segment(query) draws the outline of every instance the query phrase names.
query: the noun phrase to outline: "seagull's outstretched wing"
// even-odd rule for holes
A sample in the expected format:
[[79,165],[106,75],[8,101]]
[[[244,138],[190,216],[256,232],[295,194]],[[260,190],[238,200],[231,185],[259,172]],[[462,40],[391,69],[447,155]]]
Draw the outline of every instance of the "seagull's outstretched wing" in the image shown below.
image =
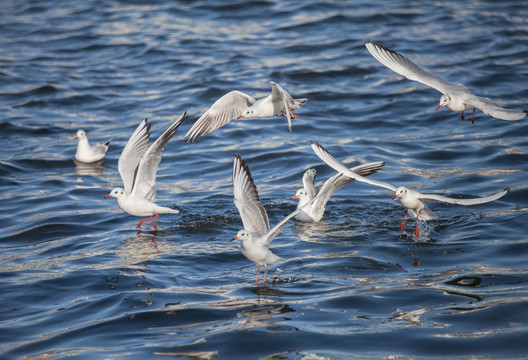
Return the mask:
[[156,192],[155,185],[158,166],[161,160],[161,154],[163,150],[175,133],[182,122],[185,115],[185,112],[174,121],[170,127],[166,129],[163,133],[148,149],[142,158],[139,164],[134,185],[132,192],[134,196],[152,201],[155,201]]
[[[316,202],[314,202],[314,208],[318,208],[319,210],[323,210],[331,196],[339,189],[345,185],[356,180],[353,178],[349,177],[342,173],[338,173],[332,177],[327,180],[323,185],[320,190],[321,194],[322,194]],[[348,169],[361,176],[365,177],[374,173],[380,170],[384,165],[385,167],[385,162],[371,162]]]
[[248,95],[239,91],[235,90],[226,94],[216,101],[193,125],[188,131],[184,138],[188,139],[188,142],[194,142],[198,137],[209,133],[223,126],[243,113],[243,111],[255,103],[255,99]]
[[475,205],[487,203],[499,199],[505,195],[509,192],[510,188],[505,188],[505,189],[492,195],[484,197],[477,198],[461,199],[457,199],[443,196],[434,194],[424,194],[420,193],[419,199],[427,201],[428,200],[443,202],[452,204],[465,205]]
[[342,173],[345,175],[358,181],[367,183],[373,185],[383,187],[392,191],[396,191],[396,187],[384,182],[380,181],[373,180],[360,175],[349,169],[344,165],[335,159],[323,146],[316,142],[311,141],[311,145],[313,150],[318,157],[329,166],[338,172]]
[[294,103],[294,101],[290,94],[285,91],[281,86],[274,82],[270,81],[272,91],[271,92],[272,102],[282,101],[284,105],[284,110],[288,123],[289,131],[292,132],[291,114],[291,110],[290,106]]
[[371,54],[375,58],[382,64],[398,74],[403,76],[410,80],[419,82],[437,90],[443,94],[447,93],[463,85],[450,82],[436,76],[424,70],[402,55],[392,50],[385,47],[378,42],[366,40],[365,43],[366,48]]
[[118,170],[123,182],[125,192],[131,194],[133,187],[135,170],[146,152],[147,151],[150,138],[150,124],[147,124],[148,119],[144,119],[139,125],[131,136],[124,148],[118,160]]
[[245,162],[241,157],[240,154],[236,154],[234,159],[233,168],[233,182],[234,202],[239,212],[245,230],[251,233],[259,236],[263,236],[269,232],[269,224],[268,217],[259,197],[257,189],[255,185],[248,167]]
[[486,114],[498,119],[509,121],[514,121],[519,120],[525,117],[528,113],[526,110],[512,109],[503,108],[503,107],[487,98],[474,95],[470,93],[470,96],[465,99],[464,98],[464,102],[473,106],[479,109]]
[[304,172],[302,180],[303,184],[303,188],[307,191],[309,199],[313,199],[316,195],[317,191],[314,184],[316,174],[316,170],[314,169],[309,169]]

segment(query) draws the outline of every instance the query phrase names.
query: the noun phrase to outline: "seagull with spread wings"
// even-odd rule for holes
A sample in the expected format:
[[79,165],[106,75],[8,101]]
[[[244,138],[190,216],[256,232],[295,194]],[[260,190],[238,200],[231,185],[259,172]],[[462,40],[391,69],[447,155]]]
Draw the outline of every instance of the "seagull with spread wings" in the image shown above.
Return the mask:
[[146,217],[137,224],[137,228],[141,227],[142,223],[149,220],[154,216],[152,220],[153,227],[157,230],[157,226],[155,222],[159,214],[178,214],[179,210],[161,206],[154,203],[156,195],[155,185],[158,166],[161,160],[161,154],[163,150],[173,136],[183,120],[184,112],[178,119],[173,122],[153,144],[149,148],[150,134],[150,125],[146,118],[142,121],[131,136],[124,148],[119,158],[118,165],[118,169],[123,182],[124,188],[114,188],[105,198],[113,197],[117,199],[118,204],[121,209],[133,216]]
[[299,99],[295,99],[279,85],[271,80],[271,91],[269,95],[261,99],[257,100],[250,96],[237,90],[234,90],[226,94],[219,99],[194,123],[185,136],[188,142],[194,142],[198,137],[209,133],[223,126],[234,119],[249,118],[264,118],[271,117],[282,114],[287,118],[290,132],[292,131],[291,119],[299,117],[292,112],[306,103],[307,99],[303,98]]
[[[303,209],[300,208],[290,214],[280,221],[277,225],[270,229],[267,213],[261,202],[257,189],[250,172],[249,168],[239,154],[234,156],[233,171],[233,180],[234,202],[239,212],[243,225],[244,229],[239,231],[233,240],[241,240],[241,250],[244,256],[256,264],[257,268],[257,276],[255,284],[259,284],[260,265],[265,267],[264,278],[262,284],[265,284],[267,272],[267,266],[276,262],[281,258],[270,251],[269,247],[271,242],[282,230],[288,221],[297,215]],[[319,198],[319,196],[324,195],[325,191],[321,191],[318,195],[305,205],[308,206]]]
[[[303,184],[303,188],[297,190],[296,194],[291,199],[298,199],[298,209],[302,209],[295,217],[296,220],[304,222],[319,222],[322,218],[326,209],[326,205],[332,195],[339,189],[345,185],[354,181],[355,179],[339,173],[326,180],[320,189],[324,196],[319,197],[317,201],[312,202],[311,205],[306,205],[318,194],[314,184],[316,173],[316,169],[309,169],[305,171],[302,180]],[[367,176],[379,171],[386,162],[373,162],[356,166],[349,170],[363,176]]]
[[528,113],[528,110],[514,109],[508,109],[501,106],[487,98],[478,96],[471,93],[467,87],[461,84],[447,81],[424,70],[402,55],[392,50],[385,47],[378,42],[366,40],[365,45],[370,54],[382,64],[398,74],[403,76],[410,80],[417,81],[442,93],[439,104],[436,109],[437,110],[444,106],[455,112],[461,112],[461,118],[464,119],[464,110],[473,110],[471,122],[474,123],[475,108],[478,108],[486,114],[498,119],[511,121],[523,119]]
[[385,188],[390,190],[395,193],[392,199],[399,199],[400,203],[405,209],[405,213],[399,230],[404,231],[404,223],[407,212],[409,211],[416,216],[416,225],[415,236],[419,236],[418,223],[419,220],[429,220],[435,218],[434,213],[426,206],[426,201],[436,201],[460,205],[475,205],[487,203],[498,199],[507,194],[510,188],[506,188],[500,192],[487,196],[478,198],[458,199],[443,196],[434,194],[426,194],[401,186],[397,188],[394,186],[385,182],[379,181],[364,177],[352,171],[333,157],[323,146],[316,142],[311,141],[311,145],[313,150],[318,157],[329,166],[338,172],[353,178],[358,181]]

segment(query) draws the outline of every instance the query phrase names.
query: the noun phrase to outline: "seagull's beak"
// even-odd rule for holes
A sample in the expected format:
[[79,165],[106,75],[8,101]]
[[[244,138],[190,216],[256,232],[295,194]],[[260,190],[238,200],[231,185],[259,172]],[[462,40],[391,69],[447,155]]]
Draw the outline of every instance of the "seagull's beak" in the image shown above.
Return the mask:
[[104,198],[108,198],[113,196],[110,194],[108,194],[104,196]]
[[297,195],[294,195],[294,197],[293,195],[291,199],[296,199],[300,196]]
[[397,199],[395,198],[399,198],[397,197],[400,195],[396,194],[392,197],[392,200]]
[[240,119],[244,117],[244,115],[241,115],[236,118],[239,119]]
[[439,110],[442,106],[445,106],[443,104],[439,104],[436,109],[435,111]]
[[79,137],[77,136],[74,137],[76,138],[74,139],[79,140]]
[[231,239],[231,241],[238,240],[238,236],[235,236],[235,237]]

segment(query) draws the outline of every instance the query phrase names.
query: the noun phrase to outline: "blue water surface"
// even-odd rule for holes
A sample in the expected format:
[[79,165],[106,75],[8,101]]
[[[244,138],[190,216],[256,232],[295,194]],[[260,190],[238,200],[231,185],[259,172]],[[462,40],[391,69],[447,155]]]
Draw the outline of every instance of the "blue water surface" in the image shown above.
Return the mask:
[[[495,119],[477,110],[474,123],[447,109],[435,110],[441,93],[403,78],[377,62],[363,46],[366,39],[381,41],[438,76],[467,85],[476,94],[492,98],[507,108],[528,108],[528,8],[523,1],[264,1],[3,1],[0,12],[0,197],[0,291],[0,357],[4,359],[152,359],[159,358],[218,359],[495,358],[526,358],[528,351],[528,209],[527,205],[528,119],[512,122]],[[414,221],[411,217],[404,232],[399,231],[403,210],[389,190],[355,182],[339,190],[329,202],[322,222],[313,225],[290,221],[270,247],[283,260],[269,267],[267,285],[255,286],[256,266],[241,254],[238,243],[230,241],[243,226],[233,200],[231,175],[233,156],[239,152],[249,166],[272,226],[296,208],[294,196],[305,170],[316,168],[318,184],[335,173],[311,151],[310,140],[317,140],[349,167],[371,161],[387,161],[383,170],[372,176],[388,183],[456,197],[482,196],[510,187],[510,193],[493,203],[469,207],[429,203],[439,219],[420,224],[422,237],[413,237]],[[121,211],[114,200],[102,197],[121,183],[116,164],[125,142],[142,119],[149,118],[155,139],[185,110],[188,116],[164,151],[157,178],[157,203],[179,209],[180,215],[159,215],[157,232],[146,222],[138,232],[137,218]],[[234,121],[190,144],[182,138],[193,123],[217,98],[235,88],[258,98],[268,94],[271,80],[280,84],[295,97],[310,99],[299,111],[290,134],[284,117]],[[76,130],[83,128],[93,143],[112,138],[106,160],[100,166],[74,164]]]

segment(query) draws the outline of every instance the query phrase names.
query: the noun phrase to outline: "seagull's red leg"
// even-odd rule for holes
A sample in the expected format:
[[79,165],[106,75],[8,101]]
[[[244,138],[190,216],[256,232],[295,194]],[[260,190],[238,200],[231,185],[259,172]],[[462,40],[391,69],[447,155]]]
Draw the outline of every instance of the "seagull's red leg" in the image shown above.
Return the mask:
[[405,220],[407,213],[407,208],[404,213],[404,214],[401,224],[400,231],[404,231],[405,227]]
[[262,284],[265,285],[267,272],[267,265],[265,265],[265,269],[264,278]]
[[419,218],[417,213],[416,220],[416,228],[414,234],[417,237],[421,236],[419,234]]
[[461,119],[463,122],[464,118],[464,111],[462,111],[461,114]]
[[[294,113],[290,111],[290,118],[292,119],[299,118],[299,115],[292,114]],[[287,117],[286,113],[282,110],[281,109],[281,114],[285,116],[286,117]]]
[[255,283],[257,286],[259,283],[259,279],[260,269],[258,265],[257,266],[257,275]]
[[147,221],[151,219],[150,215],[149,217],[138,222],[140,223],[137,224],[137,228],[140,228],[143,222]]
[[473,108],[471,122],[472,120],[472,124],[474,124],[474,118],[475,112],[475,108]]
[[152,221],[153,226],[155,230],[157,230],[157,226],[155,222],[155,221],[157,218],[159,214],[155,212],[154,211],[155,216],[153,220]]

